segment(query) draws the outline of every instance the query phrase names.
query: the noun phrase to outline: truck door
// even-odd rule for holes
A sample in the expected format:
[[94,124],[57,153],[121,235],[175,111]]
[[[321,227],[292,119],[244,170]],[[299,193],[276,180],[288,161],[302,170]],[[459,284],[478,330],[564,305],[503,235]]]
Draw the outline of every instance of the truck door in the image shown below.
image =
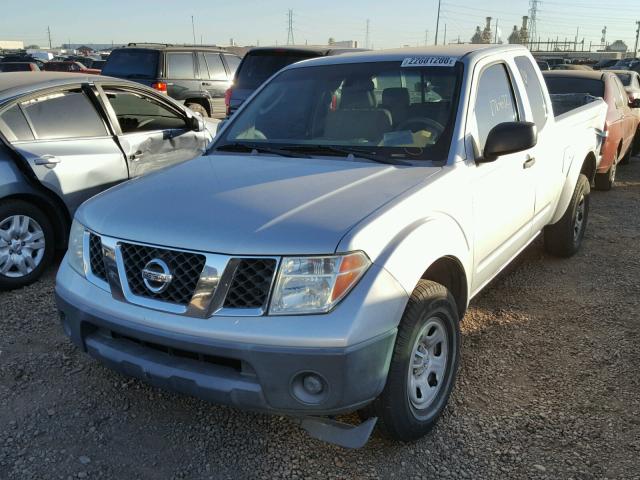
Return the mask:
[[[499,157],[495,161],[474,166],[471,182],[473,205],[474,239],[474,290],[479,288],[492,277],[514,256],[527,244],[531,235],[531,223],[534,211],[535,185],[529,164],[531,152],[525,151]],[[493,127],[504,122],[518,121],[520,118],[508,68],[504,63],[493,63],[481,69],[476,84],[475,98],[470,99],[473,110],[471,116],[471,134],[474,139],[478,153],[482,154],[487,136]]]
[[107,104],[107,109],[119,127],[118,139],[125,153],[129,167],[129,174],[131,178],[194,158],[203,153],[206,147],[205,132],[196,132],[190,128],[185,114],[167,102],[144,91],[129,87],[102,85],[100,89]]
[[547,224],[554,213],[555,202],[561,190],[560,184],[563,179],[562,171],[563,165],[563,151],[554,138],[554,132],[547,127],[547,120],[552,114],[545,97],[541,79],[538,75],[537,70],[529,58],[523,55],[514,58],[515,63],[528,99],[531,111],[530,116],[527,120],[535,122],[538,133],[538,142],[531,152],[534,162],[529,169],[535,180],[535,200],[534,219],[532,225],[533,232],[537,232]]
[[65,203],[71,213],[84,201],[100,191],[129,178],[124,156],[91,102],[80,87],[50,90],[21,100],[0,112],[0,127],[14,147],[23,155],[42,184],[55,192]]

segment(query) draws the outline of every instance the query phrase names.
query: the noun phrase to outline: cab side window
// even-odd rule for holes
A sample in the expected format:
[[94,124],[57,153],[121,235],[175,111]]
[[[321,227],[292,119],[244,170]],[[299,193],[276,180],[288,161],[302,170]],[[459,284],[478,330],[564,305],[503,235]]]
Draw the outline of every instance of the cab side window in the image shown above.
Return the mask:
[[168,70],[167,77],[173,79],[194,79],[195,77],[193,53],[190,52],[186,53],[167,53],[167,60]]
[[515,58],[515,62],[523,81],[532,111],[534,121],[539,131],[543,128],[547,120],[547,105],[541,84],[536,73],[536,71],[530,59],[524,56],[519,56]]
[[127,133],[173,129],[186,129],[186,120],[169,108],[158,101],[141,93],[117,88],[105,88],[104,91],[115,113],[121,129],[123,133]]
[[482,72],[478,82],[477,93],[474,108],[474,112],[478,134],[477,142],[480,152],[483,151],[488,134],[492,128],[501,123],[517,121],[518,117],[515,100],[510,80],[504,64],[495,64],[488,67]]

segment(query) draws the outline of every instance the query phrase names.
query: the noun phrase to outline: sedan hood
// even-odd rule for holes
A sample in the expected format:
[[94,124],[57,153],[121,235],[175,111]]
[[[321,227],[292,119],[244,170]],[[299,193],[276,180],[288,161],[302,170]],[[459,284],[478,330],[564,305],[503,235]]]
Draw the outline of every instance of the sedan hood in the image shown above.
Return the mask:
[[290,158],[261,155],[215,155],[201,157],[110,189],[86,202],[75,215],[79,221],[96,232],[122,239],[171,247],[229,254],[250,255],[316,254],[333,253],[340,239],[358,222],[395,197],[438,171],[439,167],[394,166],[335,158]]

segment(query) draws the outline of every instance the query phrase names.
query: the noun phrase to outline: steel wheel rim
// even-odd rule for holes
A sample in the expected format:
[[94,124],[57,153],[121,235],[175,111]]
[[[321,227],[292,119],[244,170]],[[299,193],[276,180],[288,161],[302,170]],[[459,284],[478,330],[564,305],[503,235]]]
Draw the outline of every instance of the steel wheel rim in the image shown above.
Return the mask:
[[585,196],[581,195],[580,199],[577,206],[575,218],[574,223],[574,240],[578,239],[582,231],[584,223],[585,217]]
[[44,231],[37,221],[27,215],[12,215],[0,221],[0,275],[12,278],[19,278],[31,274],[41,263],[45,252],[45,242]]
[[448,360],[448,336],[444,321],[437,317],[430,317],[417,335],[412,349],[408,374],[407,391],[408,399],[411,405],[419,414],[431,406],[444,386]]

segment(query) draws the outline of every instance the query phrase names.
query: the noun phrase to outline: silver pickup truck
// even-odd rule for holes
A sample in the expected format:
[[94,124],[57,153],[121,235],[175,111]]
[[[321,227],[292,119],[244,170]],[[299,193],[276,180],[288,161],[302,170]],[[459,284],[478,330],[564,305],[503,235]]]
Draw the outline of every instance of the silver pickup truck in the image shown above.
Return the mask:
[[[292,415],[314,436],[349,447],[364,445],[378,418],[386,434],[406,442],[428,433],[443,411],[454,386],[460,353],[460,323],[470,300],[541,232],[548,252],[569,257],[580,247],[588,221],[590,184],[597,166],[606,106],[601,100],[578,106],[556,120],[540,71],[525,47],[466,45],[350,54],[304,61],[285,68],[259,89],[220,130],[208,155],[115,188],[86,202],[76,213],[68,252],[58,272],[56,294],[64,331],[79,348],[116,370],[156,385],[236,407]],[[359,410],[364,423],[352,427],[326,417]]]

